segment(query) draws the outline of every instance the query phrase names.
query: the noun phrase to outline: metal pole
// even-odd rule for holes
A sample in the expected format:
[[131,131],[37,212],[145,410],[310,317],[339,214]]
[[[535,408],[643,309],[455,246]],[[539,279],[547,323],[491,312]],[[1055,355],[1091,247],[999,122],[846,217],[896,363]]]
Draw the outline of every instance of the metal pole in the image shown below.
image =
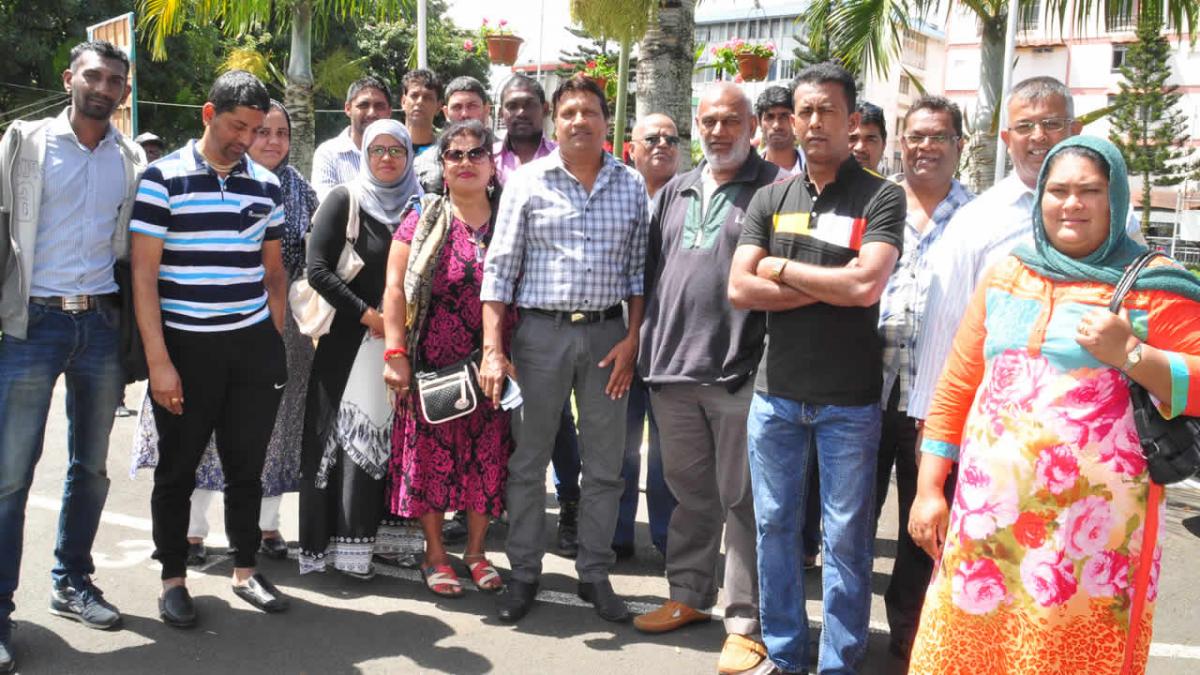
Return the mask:
[[613,153],[618,161],[623,161],[624,130],[626,118],[627,87],[629,75],[629,64],[631,44],[631,40],[627,38],[621,41],[618,74],[616,108],[614,119],[614,126]]
[[537,54],[536,75],[535,79],[541,84],[543,56],[544,34],[545,0],[541,0],[540,4],[539,19],[538,47]]
[[[1006,33],[1006,43],[1003,67],[1002,87],[997,103],[1000,108],[999,128],[1004,128],[1007,123],[1007,113],[1005,102],[1008,93],[1012,85],[1012,76],[1018,19],[1019,17],[1017,0],[1009,0]],[[996,144],[994,183],[998,183],[1004,179],[1006,147],[999,133],[997,133]]]
[[426,0],[418,0],[417,5],[417,62],[418,68],[428,68],[427,46],[427,4]]

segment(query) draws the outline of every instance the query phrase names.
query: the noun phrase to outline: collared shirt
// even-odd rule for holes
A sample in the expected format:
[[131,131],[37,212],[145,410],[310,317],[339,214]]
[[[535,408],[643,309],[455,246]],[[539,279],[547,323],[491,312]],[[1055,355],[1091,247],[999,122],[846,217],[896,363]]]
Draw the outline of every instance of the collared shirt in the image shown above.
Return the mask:
[[[497,179],[501,186],[505,184],[509,175],[523,164],[517,153],[510,148],[507,139],[494,142],[493,155]],[[548,155],[557,147],[556,143],[548,139],[544,132],[532,159],[538,159]]]
[[[903,188],[862,167],[849,156],[838,168],[835,178],[818,193],[806,174],[796,175],[759,189],[748,207],[739,245],[751,245],[765,250],[772,256],[823,267],[844,267],[857,257],[864,245],[883,242],[903,252],[906,199]],[[847,307],[818,302],[798,308],[767,313],[767,342],[755,389],[764,394],[817,405],[863,406],[877,403],[882,378],[881,341],[878,331],[879,306]]]
[[[715,188],[705,184],[710,173],[707,163],[675,178],[662,188],[653,205],[646,265],[646,310],[641,332],[639,372],[649,384],[691,383],[718,384],[736,388],[753,373],[761,357],[765,332],[765,314],[732,308],[727,298],[730,267],[741,234],[746,211],[756,191],[787,175],[778,167],[752,152],[731,180]],[[712,192],[707,209],[701,209],[702,193]]]
[[[806,162],[803,152],[799,148],[795,148],[795,162],[790,169],[781,168],[785,175],[798,175],[805,172]],[[762,159],[766,159],[766,151],[765,148],[761,154]]]
[[246,157],[223,179],[203,160],[194,140],[181,149],[157,161],[145,171],[138,188],[130,231],[164,240],[158,282],[164,325],[184,331],[205,332],[229,331],[257,323],[270,317],[263,280],[265,272],[262,262],[262,242],[279,239],[285,222],[282,192],[275,174]]
[[[1014,172],[958,211],[952,220],[948,232],[929,261],[930,278],[923,327],[918,336],[913,356],[916,363],[916,372],[909,395],[907,410],[910,417],[925,419],[943,366],[948,357],[955,334],[977,285],[991,266],[1011,253],[1021,243],[1033,244],[1032,217],[1035,194]],[[1144,242],[1138,222],[1131,211],[1127,215],[1127,233],[1137,241]]]
[[565,167],[558,149],[511,175],[503,193],[497,216],[495,233],[486,260],[480,299],[554,311],[603,310],[633,296],[643,295],[643,290],[649,213],[646,188],[642,177],[606,153],[590,194]]
[[323,201],[329,192],[336,186],[350,181],[356,177],[359,172],[362,155],[360,149],[355,146],[351,138],[351,130],[349,125],[338,135],[319,145],[313,155],[311,184],[317,194],[318,201]]
[[916,366],[913,356],[918,333],[924,324],[925,303],[930,281],[929,266],[930,258],[941,240],[953,215],[963,206],[974,199],[974,194],[957,180],[952,180],[948,194],[935,208],[923,232],[917,228],[911,217],[906,218],[903,252],[881,298],[879,328],[884,341],[883,356],[883,383],[881,405],[886,407],[893,387],[899,382],[899,411],[907,410],[909,390],[916,373]]
[[436,144],[417,154],[413,162],[413,168],[423,189],[427,194],[444,194],[443,171],[442,166],[438,159],[437,146]]
[[111,125],[95,149],[91,151],[79,142],[70,124],[68,106],[46,129],[46,144],[38,225],[31,276],[30,294],[34,297],[110,294],[118,290],[114,275],[115,256],[112,243],[120,209],[127,190],[124,162],[118,143],[118,131]]

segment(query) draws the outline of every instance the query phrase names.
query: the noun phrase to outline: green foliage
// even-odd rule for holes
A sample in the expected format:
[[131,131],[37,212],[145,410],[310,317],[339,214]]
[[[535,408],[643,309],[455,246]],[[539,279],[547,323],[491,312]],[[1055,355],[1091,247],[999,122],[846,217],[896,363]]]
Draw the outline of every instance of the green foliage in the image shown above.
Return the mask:
[[[575,36],[590,41],[572,50],[560,51],[559,60],[566,65],[557,72],[562,77],[570,77],[573,73],[589,71],[589,63],[602,61],[615,67],[619,60],[620,45],[608,39],[593,37],[585,31],[577,28],[566,29]],[[618,76],[615,72],[606,82],[606,96],[612,104],[616,97]],[[626,120],[632,120],[636,109],[636,93],[630,89],[626,109]],[[634,55],[629,57],[629,72],[636,72],[638,60]]]
[[1138,41],[1130,46],[1121,70],[1122,77],[1111,117],[1110,140],[1120,148],[1131,173],[1141,175],[1143,180],[1143,228],[1149,223],[1149,203],[1151,187],[1175,185],[1187,177],[1188,169],[1186,143],[1188,139],[1186,119],[1177,105],[1181,96],[1176,86],[1167,84],[1171,72],[1167,62],[1171,51],[1170,43],[1161,35],[1163,19],[1160,9],[1149,4],[1139,15],[1137,30]]
[[652,13],[657,8],[658,0],[570,0],[570,17],[589,35],[618,41],[627,40],[631,42],[639,41],[645,35]]
[[353,82],[364,76],[366,57],[355,56],[349,46],[341,46],[326,52],[323,58],[314,65],[314,91],[334,99],[342,97]]

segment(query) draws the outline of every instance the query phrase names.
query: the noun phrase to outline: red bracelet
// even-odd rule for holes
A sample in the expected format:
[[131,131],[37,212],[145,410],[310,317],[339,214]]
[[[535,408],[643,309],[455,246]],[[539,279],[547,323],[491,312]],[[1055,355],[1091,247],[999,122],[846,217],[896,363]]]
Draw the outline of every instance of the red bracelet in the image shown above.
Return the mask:
[[385,350],[383,358],[385,362],[389,361],[398,356],[408,357],[408,351],[404,348],[394,348]]

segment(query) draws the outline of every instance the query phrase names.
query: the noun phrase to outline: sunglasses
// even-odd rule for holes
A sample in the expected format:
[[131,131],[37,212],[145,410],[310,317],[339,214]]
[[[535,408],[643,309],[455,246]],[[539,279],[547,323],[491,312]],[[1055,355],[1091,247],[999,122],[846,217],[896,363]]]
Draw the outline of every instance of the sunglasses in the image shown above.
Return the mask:
[[678,146],[681,140],[679,136],[667,135],[651,135],[643,138],[642,141],[647,148],[653,148],[660,144],[660,142],[665,142],[668,146],[673,147]]
[[368,148],[368,153],[371,157],[380,158],[386,155],[394,159],[402,157],[406,155],[406,149],[402,146],[386,146],[373,145]]
[[465,158],[472,163],[479,163],[489,156],[488,150],[482,146],[478,146],[466,151],[459,149],[448,149],[443,152],[441,156],[445,163],[461,163]]

